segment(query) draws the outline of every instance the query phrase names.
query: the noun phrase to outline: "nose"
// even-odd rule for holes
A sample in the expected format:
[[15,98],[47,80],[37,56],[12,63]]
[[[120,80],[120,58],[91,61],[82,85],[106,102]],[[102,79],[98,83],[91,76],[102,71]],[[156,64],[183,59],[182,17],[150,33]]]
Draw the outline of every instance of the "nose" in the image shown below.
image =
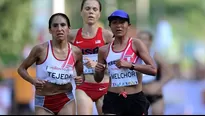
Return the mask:
[[62,30],[62,26],[58,25],[57,28],[57,30],[60,30],[58,31]]
[[122,24],[118,22],[116,25],[117,28],[119,28],[123,25]]
[[93,14],[94,10],[93,12],[93,9],[90,9],[89,12],[89,14]]

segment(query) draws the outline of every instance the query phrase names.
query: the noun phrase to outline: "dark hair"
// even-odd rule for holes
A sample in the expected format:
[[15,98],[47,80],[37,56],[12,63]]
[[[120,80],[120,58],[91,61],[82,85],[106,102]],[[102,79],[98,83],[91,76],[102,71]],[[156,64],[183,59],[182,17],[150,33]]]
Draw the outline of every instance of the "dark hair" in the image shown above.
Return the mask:
[[[99,9],[101,13],[102,7],[100,0],[95,0],[98,2],[99,6]],[[83,9],[84,5],[87,0],[83,0],[81,4],[81,12]]]
[[51,24],[53,20],[54,17],[57,16],[61,16],[65,18],[67,23],[68,27],[70,27],[70,21],[66,14],[62,13],[56,13],[52,15],[49,20],[49,30],[51,28]]
[[109,26],[111,26],[111,22],[114,20],[119,19],[121,19],[128,22],[129,25],[131,25],[129,15],[127,17],[129,18],[122,18],[117,16],[110,18],[109,22]]
[[153,36],[151,32],[149,31],[140,31],[139,34],[147,34],[149,36],[149,40],[153,41],[151,40],[153,40]]

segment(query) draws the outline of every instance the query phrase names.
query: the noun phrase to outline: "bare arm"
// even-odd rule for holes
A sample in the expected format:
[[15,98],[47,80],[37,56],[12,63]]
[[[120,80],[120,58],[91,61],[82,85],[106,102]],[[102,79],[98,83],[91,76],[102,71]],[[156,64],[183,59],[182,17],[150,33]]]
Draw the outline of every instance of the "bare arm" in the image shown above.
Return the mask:
[[82,57],[82,53],[80,49],[74,46],[73,47],[74,55],[76,63],[75,61],[75,67],[77,75],[77,76],[81,76],[83,73],[83,65],[82,61],[83,61]]
[[42,46],[38,45],[34,47],[31,51],[29,55],[22,63],[19,67],[18,70],[18,74],[25,80],[31,83],[32,84],[34,84],[34,78],[33,78],[28,74],[27,69],[38,60],[41,52],[41,47]]
[[133,42],[133,47],[137,52],[140,58],[144,61],[146,65],[139,65],[139,64],[134,66],[134,70],[138,71],[142,73],[151,75],[155,76],[157,74],[157,70],[154,64],[154,61],[153,60],[149,54],[149,53],[146,46],[141,42],[142,41],[138,39],[134,39]]
[[74,46],[72,47],[73,49],[75,61],[75,67],[77,75],[77,77],[74,77],[74,78],[76,85],[79,85],[83,83],[85,79],[84,75],[83,74],[83,68],[82,57],[82,53],[80,49],[78,47]]
[[103,46],[99,48],[98,57],[98,62],[95,68],[95,72],[94,77],[95,81],[99,83],[102,81],[104,76],[106,63],[105,59],[107,48],[108,50],[108,45],[104,45],[106,46]]
[[103,31],[103,37],[105,44],[111,43],[113,40],[113,33],[110,31],[106,29],[103,29],[102,33]]
[[160,82],[162,86],[166,84],[168,81],[172,79],[173,75],[172,76],[173,72],[171,69],[171,67],[169,67],[169,65],[162,59],[158,53],[155,53],[154,58],[158,65],[159,65],[160,69],[159,69],[161,73],[161,75],[160,73],[161,77]]

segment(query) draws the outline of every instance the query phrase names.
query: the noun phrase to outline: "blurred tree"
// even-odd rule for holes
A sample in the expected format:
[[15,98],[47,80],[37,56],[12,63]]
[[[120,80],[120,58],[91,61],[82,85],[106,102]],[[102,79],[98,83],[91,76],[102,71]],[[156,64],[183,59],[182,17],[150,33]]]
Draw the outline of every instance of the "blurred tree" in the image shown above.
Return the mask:
[[205,22],[204,24],[205,17],[204,12],[205,14],[205,6],[204,8],[205,2],[202,0],[150,0],[150,7],[151,5],[150,12],[150,21],[152,22],[152,26],[156,26],[157,23],[160,18],[164,18],[170,22],[173,26],[174,30],[173,30],[177,37],[181,39],[203,39],[205,35],[204,30],[205,32]]
[[21,51],[25,44],[26,43],[32,40],[31,35],[31,30],[30,32],[32,18],[31,5],[31,0],[0,0],[0,14],[1,18],[0,23],[1,27],[0,28],[0,56],[5,64],[15,63],[21,56]]

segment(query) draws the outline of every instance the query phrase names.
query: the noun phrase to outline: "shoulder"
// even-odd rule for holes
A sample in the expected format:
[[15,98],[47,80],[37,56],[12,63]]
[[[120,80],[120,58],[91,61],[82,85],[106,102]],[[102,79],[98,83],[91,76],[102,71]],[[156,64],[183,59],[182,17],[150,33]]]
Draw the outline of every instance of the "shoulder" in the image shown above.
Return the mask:
[[39,44],[34,46],[33,49],[34,50],[39,52],[47,49],[48,47],[48,42],[43,42],[45,43]]
[[142,41],[138,38],[132,38],[132,41],[133,43],[139,45],[137,44],[142,44]]
[[103,39],[104,39],[106,44],[109,43],[111,43],[113,40],[113,34],[110,30],[106,29],[102,29]]
[[148,52],[146,45],[138,38],[132,38],[132,45],[133,51],[134,49],[136,53],[139,52],[143,52],[147,51]]
[[108,44],[107,44],[103,46],[102,45],[99,49],[99,52],[103,53],[101,52],[107,52],[109,49],[111,43],[110,43]]
[[70,43],[73,53],[77,55],[78,55],[82,54],[81,49],[76,46],[75,46],[71,44]]
[[47,42],[40,44],[36,45],[32,48],[31,53],[33,56],[39,56],[45,51],[47,51],[48,47],[48,42]]
[[68,37],[68,41],[72,43],[74,42],[76,36],[79,29],[71,29],[69,32]]

